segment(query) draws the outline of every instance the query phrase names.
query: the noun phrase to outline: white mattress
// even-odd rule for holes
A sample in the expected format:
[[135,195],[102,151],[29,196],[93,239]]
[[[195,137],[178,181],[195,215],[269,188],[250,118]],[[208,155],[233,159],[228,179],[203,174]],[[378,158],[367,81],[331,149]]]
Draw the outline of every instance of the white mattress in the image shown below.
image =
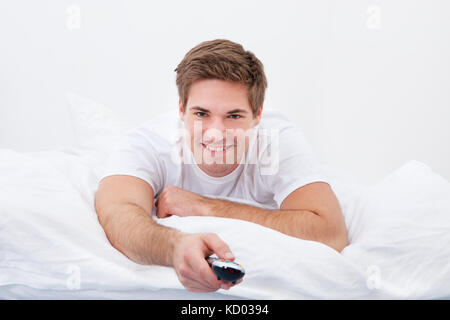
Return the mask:
[[111,246],[98,222],[93,203],[102,159],[101,152],[74,148],[68,149],[24,154],[0,148],[0,298],[9,299],[227,299],[450,299],[450,183],[435,173],[422,162],[410,161],[373,186],[362,186],[348,182],[344,177],[330,172],[332,184],[343,209],[351,243],[341,254],[320,243],[295,238],[249,222],[231,219],[206,217],[171,217],[157,222],[188,232],[215,232],[227,243],[247,272],[243,282],[229,291],[221,290],[214,293],[194,293],[186,291],[179,282],[173,269],[159,266],[143,266],[132,262]]

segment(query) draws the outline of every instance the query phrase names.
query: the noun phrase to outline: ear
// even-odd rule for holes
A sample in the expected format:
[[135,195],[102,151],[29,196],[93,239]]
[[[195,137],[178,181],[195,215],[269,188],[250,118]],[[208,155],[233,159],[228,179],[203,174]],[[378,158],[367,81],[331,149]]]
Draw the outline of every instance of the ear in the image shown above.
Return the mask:
[[183,106],[180,98],[179,101],[179,112],[180,120],[183,121],[184,121],[184,115]]

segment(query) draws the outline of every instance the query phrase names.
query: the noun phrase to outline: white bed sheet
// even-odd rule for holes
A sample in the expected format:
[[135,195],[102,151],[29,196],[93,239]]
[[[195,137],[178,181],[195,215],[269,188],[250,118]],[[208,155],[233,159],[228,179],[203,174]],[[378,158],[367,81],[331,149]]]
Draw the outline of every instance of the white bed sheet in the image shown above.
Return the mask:
[[26,154],[0,148],[0,298],[9,299],[230,299],[450,299],[450,184],[423,163],[412,161],[399,168],[377,184],[367,187],[358,185],[333,172],[329,172],[333,187],[342,206],[351,243],[341,254],[318,242],[301,240],[249,222],[231,219],[206,217],[168,218],[157,222],[188,232],[215,232],[227,243],[246,270],[244,282],[228,291],[220,290],[214,293],[194,293],[186,291],[179,282],[173,269],[160,266],[143,266],[132,262],[111,246],[98,222],[94,207],[94,196],[103,159],[102,152],[73,148]]

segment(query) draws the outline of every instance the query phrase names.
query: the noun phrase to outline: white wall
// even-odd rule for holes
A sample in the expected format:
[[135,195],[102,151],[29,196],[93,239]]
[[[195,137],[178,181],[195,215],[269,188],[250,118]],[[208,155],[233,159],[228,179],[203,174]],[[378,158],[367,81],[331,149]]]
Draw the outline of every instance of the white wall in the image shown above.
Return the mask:
[[322,159],[330,160],[336,166],[356,173],[366,181],[375,181],[412,158],[423,161],[438,173],[450,180],[450,1],[399,1],[388,0],[384,1],[330,1],[329,32],[325,48],[326,54],[320,79],[321,91],[319,95],[318,121],[316,146]]
[[323,162],[353,175],[362,182],[372,183],[412,158],[422,161],[450,180],[450,1],[393,0],[255,1],[154,1],[72,0],[0,1],[0,147],[24,151],[44,150],[75,143],[65,95],[70,91],[102,103],[137,122],[178,106],[174,68],[190,48],[205,40],[225,38],[238,42],[256,54],[264,63],[269,83],[265,106],[285,110],[302,129]]

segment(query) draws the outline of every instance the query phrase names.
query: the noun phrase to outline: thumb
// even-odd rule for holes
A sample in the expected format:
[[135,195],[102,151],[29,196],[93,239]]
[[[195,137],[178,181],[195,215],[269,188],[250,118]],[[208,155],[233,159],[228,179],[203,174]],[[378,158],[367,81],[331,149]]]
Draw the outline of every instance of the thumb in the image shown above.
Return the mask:
[[212,234],[206,234],[204,239],[207,246],[211,253],[214,253],[220,258],[228,260],[234,260],[235,258],[233,254],[227,244],[223,241],[215,234],[211,233]]

